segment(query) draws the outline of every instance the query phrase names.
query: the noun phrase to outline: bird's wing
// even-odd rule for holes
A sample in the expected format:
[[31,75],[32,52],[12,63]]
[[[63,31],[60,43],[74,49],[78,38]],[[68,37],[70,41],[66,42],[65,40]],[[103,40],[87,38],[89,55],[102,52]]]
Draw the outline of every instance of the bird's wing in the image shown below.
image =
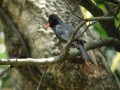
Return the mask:
[[56,35],[59,36],[57,37],[65,41],[67,41],[71,38],[71,34],[72,36],[74,29],[73,31],[73,27],[67,24],[63,23],[61,24],[56,26],[56,33],[60,35]]
[[73,33],[74,31],[74,27],[68,24],[64,23],[60,24],[66,29],[71,32]]

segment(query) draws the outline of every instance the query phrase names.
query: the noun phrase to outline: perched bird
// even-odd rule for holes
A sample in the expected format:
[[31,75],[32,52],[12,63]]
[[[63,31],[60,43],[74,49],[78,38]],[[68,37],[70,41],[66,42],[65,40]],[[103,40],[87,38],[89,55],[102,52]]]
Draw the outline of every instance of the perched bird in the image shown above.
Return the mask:
[[[49,15],[49,17],[47,27],[50,26],[53,30],[58,39],[62,42],[66,43],[71,37],[75,30],[74,29],[71,25],[65,23],[57,16],[59,15],[53,14]],[[94,63],[88,54],[84,47],[83,42],[79,37],[77,40],[72,43],[72,45],[76,46],[77,44],[77,47],[75,48],[77,48],[81,51],[84,56],[84,58],[93,64],[94,64]]]

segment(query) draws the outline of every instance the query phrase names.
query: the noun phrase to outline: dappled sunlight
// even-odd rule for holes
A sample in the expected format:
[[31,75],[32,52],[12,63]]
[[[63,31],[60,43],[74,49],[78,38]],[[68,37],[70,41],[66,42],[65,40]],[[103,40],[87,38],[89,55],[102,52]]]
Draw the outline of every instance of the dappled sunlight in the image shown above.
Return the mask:
[[[116,55],[114,58],[112,63],[111,70],[114,72],[116,69],[119,69],[117,67],[120,64],[120,53],[118,51]],[[120,68],[119,68],[120,69]]]

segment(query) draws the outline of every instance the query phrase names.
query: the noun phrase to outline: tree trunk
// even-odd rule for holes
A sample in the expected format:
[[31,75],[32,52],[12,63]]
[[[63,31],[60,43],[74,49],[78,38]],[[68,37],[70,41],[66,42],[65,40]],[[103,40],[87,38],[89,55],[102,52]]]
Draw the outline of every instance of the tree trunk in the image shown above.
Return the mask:
[[[57,0],[59,1],[53,0],[21,0],[23,1],[17,0],[3,0],[1,1],[0,18],[1,26],[3,29],[5,33],[6,43],[7,50],[10,58],[16,57],[17,58],[25,58],[29,57],[36,58],[51,57],[60,54],[59,46],[55,44],[58,42],[58,41],[53,33],[51,29],[45,30],[44,26],[47,22],[47,18],[49,14],[54,13],[58,14],[64,21],[69,22],[74,20],[78,20],[78,19],[70,10],[66,3],[64,1],[66,0]],[[60,62],[53,64],[49,64],[37,66],[24,66],[14,67],[14,70],[12,71],[12,75],[11,77],[13,80],[12,86],[14,86],[15,90],[36,90],[39,86],[39,90],[118,90],[119,86],[116,79],[112,73],[106,61],[106,59],[102,54],[99,49],[94,49],[89,52],[89,53],[91,57],[94,61],[96,65],[92,65],[90,62],[75,63],[68,61],[64,68]],[[84,38],[86,42],[90,41],[93,39],[90,32],[88,31],[84,34]],[[78,6],[74,13],[82,16],[81,11],[79,7]],[[84,61],[84,58],[80,57],[75,57],[77,58],[72,59],[72,61]],[[71,7],[75,6],[76,2],[72,2],[69,7]],[[77,22],[72,25],[75,27],[77,27],[75,26],[81,22]],[[85,26],[81,29],[80,33],[81,32],[82,32]]]

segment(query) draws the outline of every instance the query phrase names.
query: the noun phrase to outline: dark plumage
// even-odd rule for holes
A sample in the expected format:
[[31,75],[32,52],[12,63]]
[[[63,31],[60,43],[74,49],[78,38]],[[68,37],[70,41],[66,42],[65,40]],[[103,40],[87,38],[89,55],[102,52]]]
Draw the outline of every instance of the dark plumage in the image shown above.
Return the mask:
[[[49,17],[49,21],[48,19],[49,25],[53,30],[58,39],[62,42],[67,42],[71,37],[75,30],[74,29],[71,25],[65,23],[57,16],[59,15],[51,14]],[[77,48],[81,51],[85,58],[85,59],[89,61],[93,64],[94,64],[94,63],[90,57],[87,52],[84,48],[84,46],[82,41],[79,37],[77,40],[72,43],[75,47],[77,44]]]

